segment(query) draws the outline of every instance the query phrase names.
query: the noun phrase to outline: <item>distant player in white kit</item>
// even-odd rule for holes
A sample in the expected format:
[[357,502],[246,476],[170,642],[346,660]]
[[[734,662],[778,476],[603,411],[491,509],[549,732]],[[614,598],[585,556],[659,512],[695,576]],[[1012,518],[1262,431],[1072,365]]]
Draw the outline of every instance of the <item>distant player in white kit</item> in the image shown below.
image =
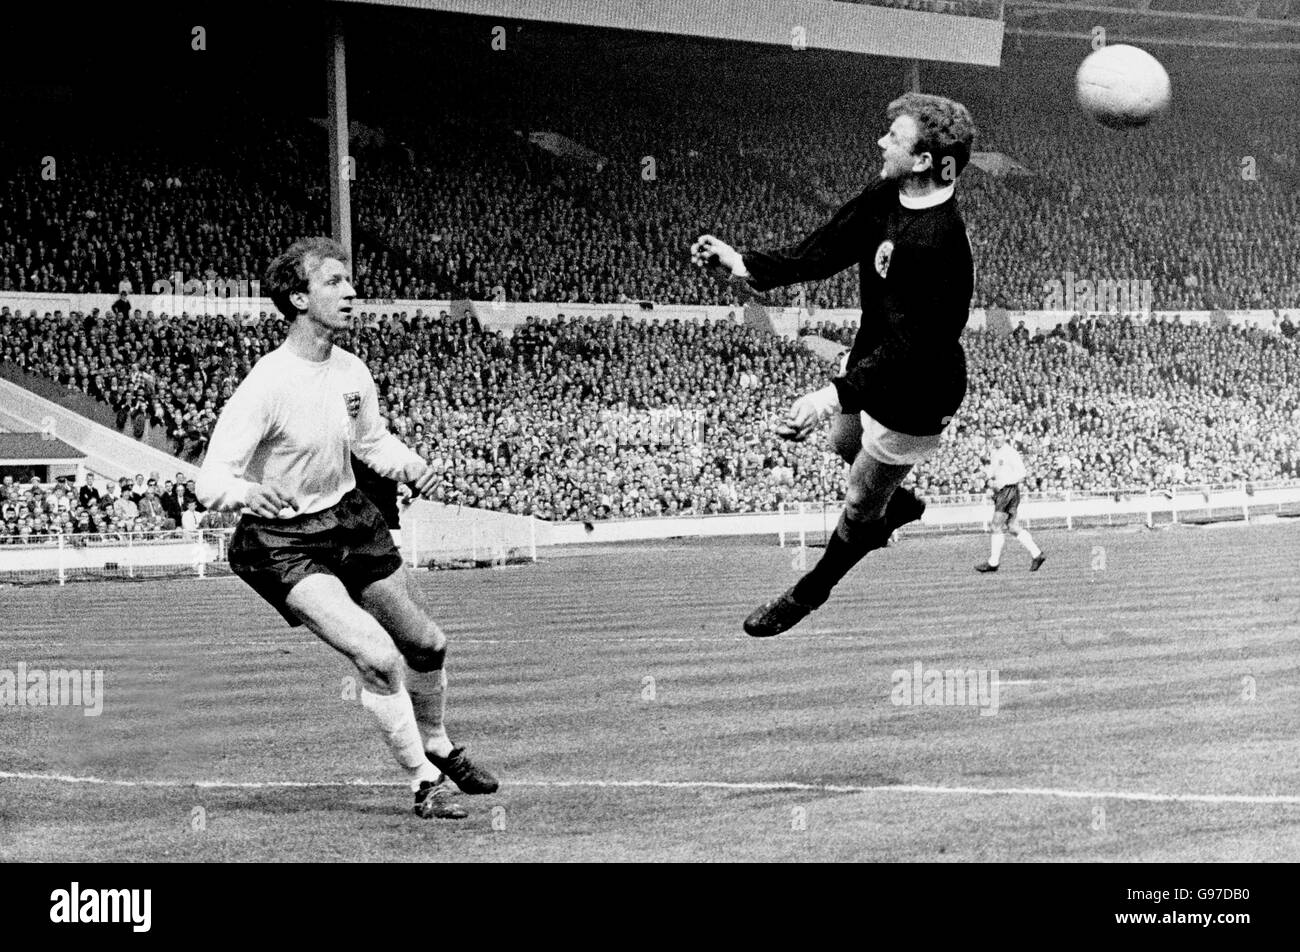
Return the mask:
[[993,431],[991,437],[991,458],[986,473],[994,491],[994,516],[992,522],[991,551],[989,560],[976,566],[976,571],[983,573],[998,571],[1000,558],[1006,539],[1006,532],[1010,530],[1031,556],[1030,571],[1037,571],[1045,561],[1045,557],[1028,532],[1018,524],[1017,515],[1020,498],[1019,484],[1025,479],[1026,469],[1021,455],[1007,439],[1004,431],[1000,428]]
[[380,512],[357,487],[350,458],[353,453],[380,476],[414,483],[417,492],[428,492],[437,478],[426,462],[387,430],[380,415],[374,379],[360,358],[333,345],[332,337],[350,330],[353,289],[344,248],[327,237],[298,241],[269,265],[265,284],[274,303],[292,323],[284,344],[260,359],[229,399],[215,427],[195,489],[208,509],[242,509],[229,549],[230,568],[279,611],[291,626],[304,625],[355,664],[362,683],[361,704],[374,716],[393,755],[406,772],[415,796],[415,813],[423,818],[464,819],[467,811],[452,800],[448,777],[466,794],[494,793],[499,782],[451,743],[444,726],[446,636],[428,616]]

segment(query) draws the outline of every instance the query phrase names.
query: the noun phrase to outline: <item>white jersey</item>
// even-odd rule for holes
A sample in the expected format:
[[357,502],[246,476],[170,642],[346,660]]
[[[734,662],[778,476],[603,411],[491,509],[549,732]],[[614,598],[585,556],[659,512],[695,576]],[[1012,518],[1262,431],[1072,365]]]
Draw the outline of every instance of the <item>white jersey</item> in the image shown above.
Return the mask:
[[376,387],[370,372],[358,357],[335,346],[326,361],[303,360],[283,345],[261,358],[228,400],[213,431],[207,454],[196,482],[196,495],[210,509],[246,508],[248,490],[257,483],[272,486],[295,501],[297,514],[315,513],[333,505],[356,486],[349,455],[354,453],[381,476],[406,481],[423,465],[422,459],[388,431],[379,413]]
[[993,451],[987,473],[995,489],[1001,489],[1007,486],[1018,484],[1024,480],[1026,473],[1024,462],[1019,452],[1010,443],[1006,443]]

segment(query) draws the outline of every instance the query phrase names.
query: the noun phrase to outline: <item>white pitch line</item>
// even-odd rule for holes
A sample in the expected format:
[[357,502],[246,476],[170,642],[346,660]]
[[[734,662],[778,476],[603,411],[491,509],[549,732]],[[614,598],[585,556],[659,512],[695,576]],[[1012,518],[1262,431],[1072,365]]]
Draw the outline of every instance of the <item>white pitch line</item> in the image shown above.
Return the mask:
[[[1171,794],[1134,791],[1095,791],[1024,787],[996,788],[908,784],[882,785],[819,784],[781,781],[759,782],[623,780],[564,780],[524,779],[509,781],[504,786],[561,789],[645,789],[688,790],[711,789],[744,792],[803,792],[829,794],[903,793],[948,796],[1023,796],[1065,799],[1108,800],[1142,802],[1266,805],[1300,805],[1300,795],[1190,794]],[[27,780],[133,788],[183,789],[187,788],[240,790],[381,787],[403,787],[403,782],[354,779],[346,781],[228,781],[126,780],[66,775],[0,771],[0,779]]]
[[[287,640],[207,641],[199,639],[150,639],[146,637],[129,641],[113,640],[75,641],[7,640],[2,644],[7,651],[49,648],[121,648],[139,645],[150,648],[196,648],[306,647],[321,644],[318,640]],[[451,637],[452,645],[551,645],[593,641],[610,644],[746,643],[751,643],[753,639],[738,632],[706,636],[609,636],[599,632],[577,633],[570,631],[564,634],[545,638],[507,638]],[[818,631],[799,635],[798,640],[820,639],[828,641],[850,642],[856,639],[845,634]],[[789,638],[788,642],[793,643],[797,638]]]

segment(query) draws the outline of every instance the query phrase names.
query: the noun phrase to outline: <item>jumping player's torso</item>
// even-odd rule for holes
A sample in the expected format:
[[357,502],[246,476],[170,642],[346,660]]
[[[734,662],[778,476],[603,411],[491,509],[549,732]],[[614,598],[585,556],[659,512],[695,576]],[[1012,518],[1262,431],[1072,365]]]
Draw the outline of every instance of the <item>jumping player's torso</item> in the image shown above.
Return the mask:
[[965,360],[959,337],[967,322],[974,281],[971,249],[951,186],[926,199],[908,201],[892,182],[879,182],[863,192],[870,212],[865,216],[860,277],[862,320],[849,358],[849,368],[868,358],[877,363],[875,396],[868,400],[868,410],[881,422],[906,432],[933,432],[946,423],[964,398],[966,383]]
[[[860,277],[863,320],[856,343],[870,349],[893,339],[903,345],[924,348],[957,341],[968,319],[969,302],[973,293],[973,261],[965,229],[953,196],[938,205],[921,208],[906,208],[896,195],[884,194],[885,201],[874,202],[875,212],[869,220]],[[928,254],[931,264],[943,264],[943,269],[924,273],[892,268],[896,257],[904,261],[910,252]],[[904,303],[918,293],[933,298],[945,308],[926,315],[904,315]],[[917,336],[904,324],[903,317],[921,317],[926,334]],[[905,278],[922,282],[920,289],[902,284]]]

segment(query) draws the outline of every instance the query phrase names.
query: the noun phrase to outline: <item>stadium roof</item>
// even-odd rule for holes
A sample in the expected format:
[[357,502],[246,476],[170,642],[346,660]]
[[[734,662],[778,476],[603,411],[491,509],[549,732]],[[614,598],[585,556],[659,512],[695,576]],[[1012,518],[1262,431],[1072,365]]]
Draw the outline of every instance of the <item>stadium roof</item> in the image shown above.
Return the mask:
[[[797,49],[816,48],[899,58],[997,66],[1002,44],[1002,22],[994,16],[941,16],[923,6],[911,11],[869,3],[831,2],[827,0],[642,0],[618,2],[593,2],[589,0],[340,0],[341,4],[404,8],[485,17],[565,23],[588,27],[669,34],[774,45],[789,48],[797,38]],[[980,0],[981,13],[986,10],[986,0]]]
[[1006,34],[1051,38],[1089,39],[1097,26],[1105,28],[1108,42],[1128,42],[1140,45],[1171,45],[1227,49],[1300,50],[1300,0],[1005,0]]
[[84,459],[86,455],[67,443],[40,433],[0,433],[0,465],[17,463],[36,464],[51,462],[69,462]]

